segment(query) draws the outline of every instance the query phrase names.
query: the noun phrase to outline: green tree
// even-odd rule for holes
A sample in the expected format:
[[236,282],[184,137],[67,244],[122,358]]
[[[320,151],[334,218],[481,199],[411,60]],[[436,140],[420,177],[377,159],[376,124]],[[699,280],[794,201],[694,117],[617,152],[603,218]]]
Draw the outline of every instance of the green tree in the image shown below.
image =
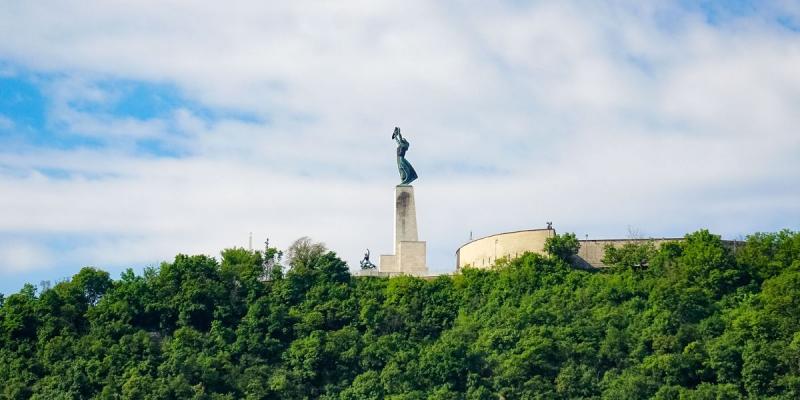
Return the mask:
[[576,254],[577,254],[580,247],[580,243],[574,233],[566,233],[559,235],[557,234],[545,240],[544,249],[550,255],[569,263]]
[[139,275],[128,269],[115,281],[100,269],[88,268],[52,287],[28,285],[0,302],[0,398],[25,399],[63,398],[132,399],[431,399],[741,399],[745,398],[794,399],[800,395],[800,273],[796,232],[758,233],[735,246],[704,230],[688,234],[684,240],[656,246],[646,242],[609,251],[608,263],[615,267],[599,271],[577,270],[565,262],[576,249],[569,233],[550,241],[550,258],[529,252],[492,270],[466,269],[457,275],[426,279],[411,277],[351,277],[346,263],[319,243],[303,239],[290,250],[289,269],[283,273],[277,249],[253,250],[224,249],[219,260],[205,256],[177,255],[173,261],[146,269]]
[[604,249],[604,255],[602,262],[606,265],[623,268],[628,268],[636,270],[640,270],[648,268],[652,259],[656,256],[657,250],[653,241],[644,241],[640,243],[626,243],[620,247],[616,247],[612,245],[606,245]]

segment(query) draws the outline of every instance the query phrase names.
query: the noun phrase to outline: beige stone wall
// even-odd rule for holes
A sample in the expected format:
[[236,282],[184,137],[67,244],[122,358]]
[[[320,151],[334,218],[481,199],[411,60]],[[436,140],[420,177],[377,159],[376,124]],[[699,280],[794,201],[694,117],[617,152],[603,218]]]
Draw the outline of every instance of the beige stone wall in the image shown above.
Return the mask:
[[[469,265],[475,268],[491,268],[499,258],[508,257],[513,259],[526,252],[544,254],[544,243],[547,238],[555,235],[555,230],[541,229],[502,233],[486,237],[469,242],[457,250],[456,255],[457,270]],[[657,247],[666,242],[679,241],[683,238],[657,238],[653,239],[616,239],[594,240],[580,240],[581,246],[577,255],[577,266],[585,268],[601,268],[606,267],[601,261],[604,256],[606,244],[619,248],[628,243],[642,243],[651,240]]]
[[416,273],[427,274],[426,257],[426,242],[422,241],[401,241],[398,245],[398,251],[396,255],[401,272]]
[[555,231],[551,229],[538,229],[497,234],[471,241],[458,249],[456,253],[458,270],[468,265],[475,268],[488,268],[494,265],[497,259],[505,257],[514,258],[527,252],[543,253],[544,242],[547,238],[555,235]]
[[387,278],[401,276],[409,276],[421,278],[428,280],[434,279],[440,276],[450,276],[454,274],[453,272],[427,272],[423,273],[415,272],[386,272],[373,269],[369,269],[367,270],[361,270],[353,272],[353,275],[357,277],[374,277]]
[[[504,257],[514,258],[526,252],[544,254],[544,243],[547,238],[555,235],[555,230],[541,229],[503,233],[497,234],[472,241],[464,245],[456,251],[456,266],[457,270],[469,265],[475,268],[489,268],[493,266],[497,259]],[[644,243],[650,241],[654,243],[657,248],[668,242],[679,242],[685,240],[682,238],[649,238],[645,239],[621,239],[579,240],[581,245],[574,263],[579,268],[603,268],[607,266],[602,262],[607,244],[619,248],[629,243]],[[722,243],[734,252],[743,242],[723,239]]]
[[614,247],[619,248],[628,243],[644,243],[650,241],[654,243],[657,248],[663,243],[684,240],[681,238],[654,238],[652,239],[615,239],[593,240],[580,240],[581,246],[577,254],[578,260],[578,265],[587,268],[603,268],[607,266],[601,261],[604,256],[606,246],[610,245]]
[[379,261],[379,265],[378,270],[384,272],[388,273],[393,272],[400,272],[399,264],[397,262],[397,255],[380,255]]

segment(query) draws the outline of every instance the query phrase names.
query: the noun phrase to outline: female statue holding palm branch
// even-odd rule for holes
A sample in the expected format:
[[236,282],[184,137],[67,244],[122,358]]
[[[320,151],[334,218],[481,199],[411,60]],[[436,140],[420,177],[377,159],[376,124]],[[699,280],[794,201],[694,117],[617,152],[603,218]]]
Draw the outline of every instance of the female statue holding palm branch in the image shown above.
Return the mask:
[[401,185],[409,185],[410,183],[418,178],[417,174],[412,166],[405,158],[405,154],[410,147],[410,143],[402,137],[399,127],[395,127],[392,137],[398,143],[397,152],[397,162],[401,180]]

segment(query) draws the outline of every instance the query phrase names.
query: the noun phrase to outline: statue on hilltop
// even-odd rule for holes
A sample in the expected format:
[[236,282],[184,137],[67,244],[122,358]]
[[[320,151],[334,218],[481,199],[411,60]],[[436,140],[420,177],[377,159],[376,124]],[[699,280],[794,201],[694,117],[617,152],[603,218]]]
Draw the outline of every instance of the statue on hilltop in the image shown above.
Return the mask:
[[366,252],[363,259],[361,260],[360,265],[362,270],[369,269],[374,269],[377,267],[370,261],[369,256],[370,258],[370,253],[369,249],[366,249]]
[[397,162],[401,180],[401,185],[408,185],[419,177],[412,166],[405,158],[405,154],[410,147],[410,143],[402,137],[399,127],[395,127],[392,137],[398,143],[397,152]]

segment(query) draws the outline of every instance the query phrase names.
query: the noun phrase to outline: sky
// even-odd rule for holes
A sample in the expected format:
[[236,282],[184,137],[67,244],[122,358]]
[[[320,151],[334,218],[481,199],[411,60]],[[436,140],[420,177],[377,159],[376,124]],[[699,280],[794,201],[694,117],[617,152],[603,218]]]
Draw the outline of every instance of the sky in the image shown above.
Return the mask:
[[127,267],[139,271],[183,253],[217,256],[223,248],[247,247],[250,231],[259,249],[266,238],[283,250],[302,235],[323,242],[356,269],[366,247],[375,256],[392,252],[393,188],[399,181],[391,132],[398,125],[412,145],[406,156],[420,176],[415,185],[420,240],[427,240],[429,268],[437,273],[455,270],[455,250],[471,238],[515,230],[541,228],[550,220],[558,232],[574,232],[581,238],[625,238],[633,232],[649,237],[674,237],[705,228],[726,238],[800,227],[800,7],[797,1],[536,1],[458,2],[454,1],[220,2],[174,1],[0,1],[0,293],[16,293],[24,283],[58,282],[87,266],[102,268],[116,277]]

